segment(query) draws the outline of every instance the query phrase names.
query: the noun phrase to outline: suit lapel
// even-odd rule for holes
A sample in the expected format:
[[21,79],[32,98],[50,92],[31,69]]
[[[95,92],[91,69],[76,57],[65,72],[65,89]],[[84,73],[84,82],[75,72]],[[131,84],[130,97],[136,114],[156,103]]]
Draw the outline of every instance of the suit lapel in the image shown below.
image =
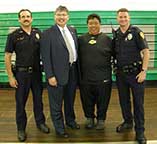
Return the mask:
[[62,35],[57,25],[55,25],[56,35],[59,39],[59,41],[63,44],[66,49],[67,49],[66,46],[66,44]]
[[[63,44],[66,49],[67,49],[66,44],[62,35],[57,25],[54,26],[56,31],[56,35],[59,39],[59,41]],[[69,27],[67,27],[69,30],[73,38],[75,44],[76,50],[77,52],[78,46],[77,39],[76,35],[73,30]]]

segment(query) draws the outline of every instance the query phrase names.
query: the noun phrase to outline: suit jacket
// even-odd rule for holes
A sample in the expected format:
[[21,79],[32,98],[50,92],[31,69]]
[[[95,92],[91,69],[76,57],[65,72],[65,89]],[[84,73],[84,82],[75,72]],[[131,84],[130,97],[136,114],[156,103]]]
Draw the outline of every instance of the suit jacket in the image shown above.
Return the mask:
[[[57,25],[55,25],[50,28],[44,31],[41,38],[41,51],[42,59],[46,76],[47,79],[54,76],[56,77],[58,84],[63,85],[64,85],[68,82],[69,72],[69,55],[68,50],[66,46],[66,44],[59,29]],[[73,27],[69,27],[68,25],[69,32],[70,31],[72,36],[75,43],[76,51],[77,53],[78,47],[78,40],[76,31]]]

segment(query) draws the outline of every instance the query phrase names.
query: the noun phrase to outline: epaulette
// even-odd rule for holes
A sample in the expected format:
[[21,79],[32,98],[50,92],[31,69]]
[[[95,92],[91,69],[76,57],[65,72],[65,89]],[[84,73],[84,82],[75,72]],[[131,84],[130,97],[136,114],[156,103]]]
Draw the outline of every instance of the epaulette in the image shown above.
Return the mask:
[[130,28],[130,30],[136,32],[140,32],[141,30],[136,26],[131,25]]
[[32,31],[39,31],[39,29],[37,28],[32,28]]
[[10,34],[19,33],[21,29],[19,28],[15,28],[17,29],[12,30],[12,32],[10,32]]
[[35,32],[42,32],[37,28],[32,28],[32,31]]

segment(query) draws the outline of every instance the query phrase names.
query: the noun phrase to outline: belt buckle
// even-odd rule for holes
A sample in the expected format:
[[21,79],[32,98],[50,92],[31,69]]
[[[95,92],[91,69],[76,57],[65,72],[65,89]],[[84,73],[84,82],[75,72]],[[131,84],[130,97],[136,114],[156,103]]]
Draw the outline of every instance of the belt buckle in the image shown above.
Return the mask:
[[28,67],[28,73],[32,73],[33,71],[32,67]]

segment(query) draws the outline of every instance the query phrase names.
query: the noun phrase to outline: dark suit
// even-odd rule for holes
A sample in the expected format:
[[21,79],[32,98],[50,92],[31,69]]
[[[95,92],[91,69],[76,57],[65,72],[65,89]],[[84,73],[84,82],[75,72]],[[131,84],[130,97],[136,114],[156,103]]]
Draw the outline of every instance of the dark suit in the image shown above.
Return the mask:
[[[77,71],[76,64],[70,65],[69,62],[69,55],[65,42],[61,33],[57,25],[55,25],[43,32],[43,34],[41,40],[41,52],[47,80],[48,79],[52,77],[55,77],[57,81],[57,87],[53,86],[52,86],[48,84],[48,90],[50,106],[51,116],[56,131],[61,133],[64,132],[64,121],[62,111],[62,101],[64,98],[64,109],[66,124],[73,123],[75,120],[75,116],[73,107],[74,105],[75,93],[77,85]],[[70,31],[74,41],[76,50],[78,46],[77,42],[77,38],[75,29],[71,27],[68,27],[69,31]]]

